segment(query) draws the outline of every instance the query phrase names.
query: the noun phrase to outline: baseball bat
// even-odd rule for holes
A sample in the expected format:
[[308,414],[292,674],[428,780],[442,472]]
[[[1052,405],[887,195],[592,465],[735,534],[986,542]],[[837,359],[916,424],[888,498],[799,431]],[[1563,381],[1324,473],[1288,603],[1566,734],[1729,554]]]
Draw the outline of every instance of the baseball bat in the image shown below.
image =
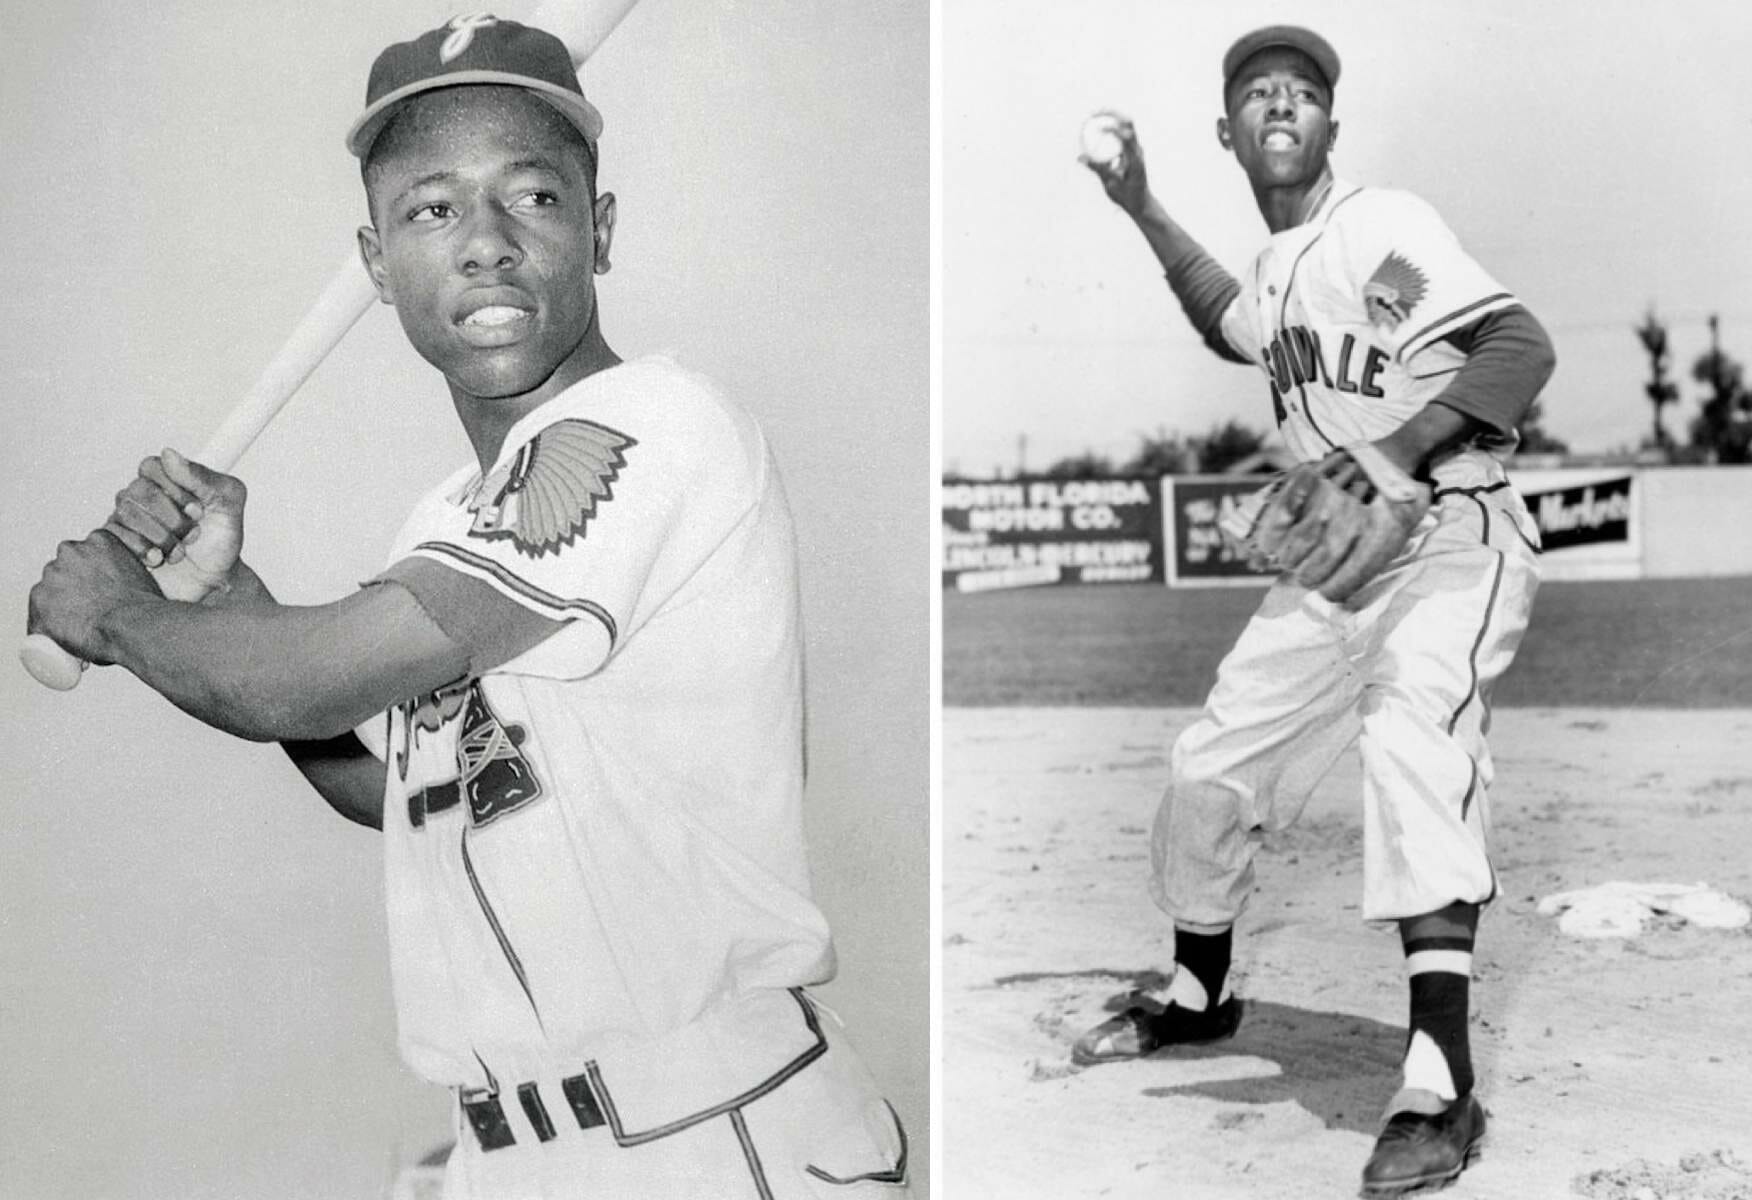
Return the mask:
[[[370,306],[377,294],[357,253],[350,251],[317,299],[244,397],[195,457],[203,465],[229,473],[239,458]],[[581,65],[601,44],[638,0],[547,0],[536,8],[528,23],[552,33],[565,43],[575,66]],[[30,674],[46,687],[66,691],[76,687],[86,665],[43,634],[29,634],[20,646],[19,657]],[[192,602],[204,597],[215,581],[186,556],[178,562],[162,564],[152,572],[161,591],[171,599]]]

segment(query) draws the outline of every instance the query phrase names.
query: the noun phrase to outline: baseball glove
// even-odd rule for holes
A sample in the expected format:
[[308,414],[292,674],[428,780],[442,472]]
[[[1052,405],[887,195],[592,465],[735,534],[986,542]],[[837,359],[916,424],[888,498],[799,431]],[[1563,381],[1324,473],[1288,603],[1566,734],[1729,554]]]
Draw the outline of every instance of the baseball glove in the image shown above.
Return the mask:
[[1275,570],[1337,604],[1347,600],[1398,555],[1431,505],[1431,488],[1407,475],[1370,442],[1344,446],[1317,463],[1300,464],[1245,499],[1221,519],[1222,532],[1253,567]]

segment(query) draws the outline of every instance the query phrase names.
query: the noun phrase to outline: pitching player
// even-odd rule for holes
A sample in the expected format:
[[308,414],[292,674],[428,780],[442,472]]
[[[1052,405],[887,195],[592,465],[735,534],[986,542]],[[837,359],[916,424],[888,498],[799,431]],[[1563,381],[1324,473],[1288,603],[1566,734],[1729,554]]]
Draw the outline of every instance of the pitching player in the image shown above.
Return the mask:
[[[145,462],[103,531],[63,548],[32,596],[33,625],[91,662],[121,664],[201,720],[251,739],[278,740],[336,809],[383,832],[393,975],[403,1057],[421,1076],[456,1090],[458,1146],[447,1167],[446,1197],[806,1197],[906,1193],[906,1135],[829,1014],[803,990],[834,972],[829,930],[811,895],[801,829],[802,699],[793,528],[768,444],[750,414],[703,379],[662,358],[622,362],[604,340],[592,276],[608,271],[616,200],[595,185],[600,121],[557,38],[513,22],[476,14],[386,49],[371,70],[367,107],[347,137],[362,166],[371,220],[358,239],[372,278],[417,351],[442,373],[477,457],[422,498],[395,541],[387,570],[351,597],[313,608],[279,606],[241,558],[244,485],[169,452]],[[163,600],[144,568],[196,538],[220,539],[232,561],[225,587],[198,605]]]
[[1478,913],[1498,890],[1489,852],[1488,694],[1520,643],[1537,586],[1536,531],[1499,461],[1515,445],[1515,428],[1555,365],[1548,338],[1527,310],[1466,253],[1438,215],[1416,196],[1336,179],[1328,159],[1340,129],[1331,114],[1340,58],[1325,40],[1304,28],[1277,26],[1246,34],[1225,54],[1219,142],[1242,166],[1271,238],[1237,281],[1210,259],[1152,195],[1133,129],[1121,127],[1122,157],[1094,167],[1110,197],[1138,224],[1192,324],[1220,357],[1263,370],[1284,442],[1301,461],[1326,461],[1347,444],[1370,443],[1398,468],[1434,486],[1434,504],[1397,558],[1350,600],[1337,604],[1284,578],[1274,585],[1223,664],[1200,718],[1179,737],[1152,837],[1153,896],[1175,924],[1174,969],[1164,992],[1091,1029],[1074,1047],[1078,1062],[1105,1062],[1235,1034],[1242,1010],[1226,983],[1234,924],[1244,911],[1261,834],[1295,821],[1311,790],[1351,741],[1359,741],[1364,775],[1364,918],[1398,923],[1410,981],[1410,1018],[1401,1089],[1388,1102],[1382,1131],[1362,1176],[1365,1195],[1392,1195],[1455,1178],[1485,1133],[1467,1042],[1470,967]]

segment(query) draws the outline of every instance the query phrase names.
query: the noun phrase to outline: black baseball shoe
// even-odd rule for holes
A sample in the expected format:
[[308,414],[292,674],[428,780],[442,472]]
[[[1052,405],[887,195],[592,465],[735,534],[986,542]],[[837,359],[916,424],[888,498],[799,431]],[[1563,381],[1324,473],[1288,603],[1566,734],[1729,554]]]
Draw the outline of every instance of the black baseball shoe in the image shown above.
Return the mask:
[[1454,1181],[1476,1156],[1485,1134],[1486,1116],[1477,1098],[1470,1094],[1446,1104],[1432,1093],[1405,1089],[1390,1102],[1388,1118],[1362,1175],[1362,1197],[1392,1197],[1426,1188],[1438,1188]]
[[1087,1031],[1073,1046],[1071,1060],[1078,1065],[1090,1065],[1145,1057],[1169,1046],[1205,1044],[1234,1036],[1241,1022],[1242,1006],[1239,998],[1232,995],[1209,1009],[1193,1010],[1172,1002],[1165,1006],[1136,1004]]

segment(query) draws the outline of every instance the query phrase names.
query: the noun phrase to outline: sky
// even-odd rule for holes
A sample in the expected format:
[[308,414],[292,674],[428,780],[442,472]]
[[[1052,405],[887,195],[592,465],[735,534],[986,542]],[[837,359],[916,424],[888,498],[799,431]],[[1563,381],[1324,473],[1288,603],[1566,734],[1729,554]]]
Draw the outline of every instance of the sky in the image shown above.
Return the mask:
[[[865,8],[802,0],[642,0],[583,72],[605,119],[600,184],[619,196],[613,270],[599,282],[606,339],[623,355],[667,353],[716,380],[757,414],[774,446],[799,528],[809,692],[809,820],[817,893],[836,930],[842,973],[824,992],[925,1148],[929,604],[928,24],[923,0]],[[392,1170],[447,1139],[450,1100],[399,1065],[387,966],[378,838],[331,815],[274,748],[247,745],[198,726],[121,672],[97,669],[67,695],[40,690],[17,665],[0,664],[0,1052],[9,1066],[0,1112],[0,1196],[377,1196]],[[140,5],[86,1],[6,6],[7,68],[0,75],[0,221],[13,251],[0,301],[0,377],[9,429],[0,586],[21,636],[27,591],[58,541],[98,525],[142,457],[170,444],[192,453],[247,388],[350,250],[366,213],[355,161],[341,147],[377,50],[439,24],[456,9],[438,0],[313,0],[283,5],[177,0]],[[470,456],[440,380],[407,346],[390,309],[373,307],[238,465],[251,493],[245,556],[287,603],[335,600],[376,571],[417,496]],[[525,16],[535,5],[507,0],[500,15]]]
[[1752,37],[1752,7],[1733,0],[1480,2],[1100,0],[1069,4],[950,0],[941,7],[942,464],[971,475],[1033,467],[1088,450],[1122,460],[1156,431],[1197,434],[1233,417],[1261,431],[1270,427],[1269,395],[1259,371],[1220,363],[1190,332],[1145,242],[1076,158],[1079,125],[1094,110],[1113,107],[1134,118],[1153,186],[1172,214],[1234,273],[1261,247],[1267,233],[1239,168],[1216,142],[1222,54],[1239,35],[1266,23],[1301,23],[1326,35],[1343,60],[1334,113],[1342,131],[1332,162],[1343,179],[1415,191],[1436,207],[1476,259],[1520,297],[1550,331],[1560,362],[1543,396],[1546,429],[1582,453],[1636,446],[1651,430],[1646,357],[1633,331],[1651,305],[1669,324],[1683,402],[1665,420],[1679,437],[1697,407],[1690,365],[1708,346],[1707,315],[1720,313],[1723,348],[1752,361],[1752,240],[1744,232],[1752,191],[1746,148],[1752,120],[1740,99]]

